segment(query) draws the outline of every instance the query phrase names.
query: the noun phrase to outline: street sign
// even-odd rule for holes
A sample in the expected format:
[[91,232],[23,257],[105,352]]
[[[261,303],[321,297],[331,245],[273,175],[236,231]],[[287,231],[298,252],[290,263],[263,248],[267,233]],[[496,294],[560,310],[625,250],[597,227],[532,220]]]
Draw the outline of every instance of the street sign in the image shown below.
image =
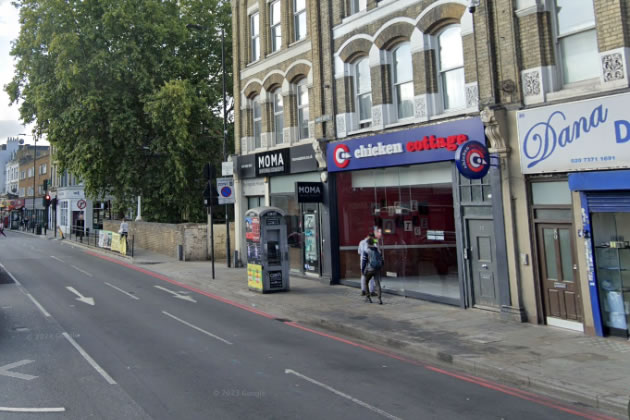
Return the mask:
[[222,178],[217,178],[217,188],[219,195],[218,204],[233,204],[235,200],[234,195],[234,182],[232,177],[226,177]]
[[229,177],[233,176],[233,163],[232,161],[228,161],[226,162],[222,162],[222,176],[226,177],[230,176]]
[[82,199],[77,202],[77,207],[82,210],[86,208],[87,204],[88,203],[84,200]]

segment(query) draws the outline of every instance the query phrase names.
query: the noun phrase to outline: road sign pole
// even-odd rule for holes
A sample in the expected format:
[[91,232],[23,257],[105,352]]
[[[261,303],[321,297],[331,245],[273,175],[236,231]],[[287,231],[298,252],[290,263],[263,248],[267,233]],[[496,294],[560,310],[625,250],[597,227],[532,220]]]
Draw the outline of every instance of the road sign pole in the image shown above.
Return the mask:
[[214,241],[214,235],[213,222],[212,207],[211,202],[208,208],[208,213],[210,228],[210,237],[211,257],[211,261],[212,279],[215,279],[215,264]]

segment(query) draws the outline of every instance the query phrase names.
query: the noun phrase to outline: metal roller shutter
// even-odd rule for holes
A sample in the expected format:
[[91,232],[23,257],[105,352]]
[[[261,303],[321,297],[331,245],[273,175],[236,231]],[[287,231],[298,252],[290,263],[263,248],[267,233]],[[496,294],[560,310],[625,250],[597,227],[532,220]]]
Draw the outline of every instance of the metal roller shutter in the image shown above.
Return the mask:
[[586,195],[588,200],[588,204],[590,212],[630,212],[630,192],[626,191],[610,191],[608,192],[588,192]]

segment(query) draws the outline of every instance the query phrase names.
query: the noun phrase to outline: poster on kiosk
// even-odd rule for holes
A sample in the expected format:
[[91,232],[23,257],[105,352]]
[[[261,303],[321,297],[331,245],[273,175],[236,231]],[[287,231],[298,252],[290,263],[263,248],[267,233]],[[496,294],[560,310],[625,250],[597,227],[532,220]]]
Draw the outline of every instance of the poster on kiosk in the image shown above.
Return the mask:
[[247,250],[247,264],[248,286],[250,290],[264,293],[289,290],[289,272],[288,251],[287,230],[284,210],[273,207],[258,207],[247,211],[245,215],[245,231]]

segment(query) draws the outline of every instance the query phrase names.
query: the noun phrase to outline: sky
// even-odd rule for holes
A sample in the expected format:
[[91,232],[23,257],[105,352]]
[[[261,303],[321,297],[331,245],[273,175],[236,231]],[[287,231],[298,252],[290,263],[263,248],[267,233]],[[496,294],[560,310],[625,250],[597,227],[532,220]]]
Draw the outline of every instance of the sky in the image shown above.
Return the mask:
[[[14,68],[14,60],[9,54],[11,47],[11,41],[15,40],[19,34],[19,14],[17,9],[11,4],[11,0],[0,0],[0,144],[4,144],[7,138],[16,136],[21,133],[31,133],[30,127],[24,127],[19,119],[19,113],[17,105],[9,106],[9,98],[4,90],[4,86],[12,79]],[[25,143],[31,143],[32,136],[25,136]]]

